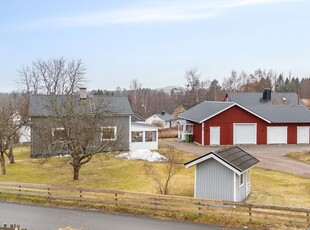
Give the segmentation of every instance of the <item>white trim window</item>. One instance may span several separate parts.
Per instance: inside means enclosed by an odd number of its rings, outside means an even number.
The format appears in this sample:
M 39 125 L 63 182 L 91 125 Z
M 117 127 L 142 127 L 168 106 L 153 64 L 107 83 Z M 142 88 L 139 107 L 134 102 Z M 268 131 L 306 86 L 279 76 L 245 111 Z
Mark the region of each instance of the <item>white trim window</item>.
M 115 141 L 117 138 L 117 127 L 115 126 L 104 126 L 106 127 L 101 127 L 101 140 L 104 141 Z
M 243 186 L 244 184 L 244 174 L 245 173 L 239 175 L 239 188 Z
M 52 128 L 52 140 L 55 141 L 63 141 L 65 139 L 66 135 L 66 133 L 65 128 L 61 127 L 56 127 L 58 128 Z
M 144 134 L 143 131 L 132 131 L 131 134 L 131 142 L 144 142 L 144 137 L 143 139 Z

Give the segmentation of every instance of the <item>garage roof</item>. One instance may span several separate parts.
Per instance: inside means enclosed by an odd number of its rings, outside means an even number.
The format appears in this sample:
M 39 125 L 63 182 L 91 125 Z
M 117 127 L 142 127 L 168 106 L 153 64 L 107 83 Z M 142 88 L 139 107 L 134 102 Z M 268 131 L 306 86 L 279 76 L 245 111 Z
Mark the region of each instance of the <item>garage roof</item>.
M 237 106 L 246 111 L 252 114 L 269 123 L 270 123 L 270 121 L 251 111 L 244 107 L 243 107 L 236 103 L 232 102 L 221 102 L 209 101 L 205 101 L 188 110 L 180 114 L 178 117 L 187 120 L 198 123 L 201 123 L 217 115 L 234 106 Z
M 180 114 L 178 117 L 187 120 L 198 123 L 201 123 L 217 115 L 234 106 L 238 106 L 240 108 L 269 123 L 310 123 L 310 110 L 303 105 L 269 105 L 247 106 L 242 106 L 234 102 L 221 102 L 205 101 L 186 111 Z
M 286 105 L 275 105 L 271 106 L 258 106 L 246 107 L 254 113 L 259 115 L 270 121 L 272 123 L 310 123 L 310 111 L 305 106 L 301 105 L 290 106 Z
M 238 146 L 234 146 L 227 148 L 218 150 L 210 152 L 191 161 L 184 164 L 187 168 L 191 167 L 202 162 L 212 158 L 223 164 L 232 170 L 239 174 L 245 171 L 253 166 L 259 162 L 260 161 L 242 149 Z

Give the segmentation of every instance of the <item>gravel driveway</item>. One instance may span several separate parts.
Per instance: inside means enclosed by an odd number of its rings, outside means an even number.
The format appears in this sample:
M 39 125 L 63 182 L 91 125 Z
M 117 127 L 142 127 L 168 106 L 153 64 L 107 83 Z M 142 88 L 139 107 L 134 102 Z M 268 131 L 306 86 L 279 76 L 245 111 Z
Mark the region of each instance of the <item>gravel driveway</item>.
M 283 171 L 299 175 L 304 176 L 310 177 L 310 164 L 308 164 L 291 159 L 284 156 L 291 152 L 308 150 L 310 152 L 310 145 L 241 145 L 240 147 L 260 160 L 259 167 Z M 196 153 L 198 156 L 223 147 L 216 146 L 200 146 L 196 144 L 192 143 L 184 143 L 184 142 L 161 140 L 161 143 L 171 145 L 178 149 L 188 152 Z

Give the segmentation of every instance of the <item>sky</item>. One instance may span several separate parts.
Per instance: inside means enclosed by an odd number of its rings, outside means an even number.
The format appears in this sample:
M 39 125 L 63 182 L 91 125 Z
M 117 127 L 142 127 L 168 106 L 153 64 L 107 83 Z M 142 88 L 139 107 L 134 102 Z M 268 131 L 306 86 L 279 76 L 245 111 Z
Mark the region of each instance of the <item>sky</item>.
M 17 89 L 16 80 L 20 78 L 18 71 L 22 66 L 31 65 L 32 61 L 64 57 L 69 60 L 81 59 L 87 69 L 86 74 L 88 81 L 85 86 L 90 90 L 95 89 L 112 90 L 119 86 L 128 89 L 132 80 L 137 79 L 145 88 L 158 88 L 172 85 L 185 86 L 185 71 L 195 67 L 201 74 L 201 80 L 216 79 L 220 82 L 229 77 L 232 70 L 239 72 L 244 71 L 250 73 L 258 69 L 272 69 L 278 73 L 291 74 L 296 77 L 310 77 L 310 0 L 164 0 L 86 0 L 53 0 L 48 1 L 36 0 L 16 0 L 12 1 L 0 0 L 0 92 L 10 92 Z

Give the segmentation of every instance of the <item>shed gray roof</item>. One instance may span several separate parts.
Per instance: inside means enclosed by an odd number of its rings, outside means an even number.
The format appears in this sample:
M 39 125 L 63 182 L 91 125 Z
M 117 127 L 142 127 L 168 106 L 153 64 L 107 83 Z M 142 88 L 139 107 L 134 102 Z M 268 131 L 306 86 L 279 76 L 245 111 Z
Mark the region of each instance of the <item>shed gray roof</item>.
M 30 99 L 29 112 L 29 116 L 49 116 L 53 115 L 52 108 L 54 107 L 64 108 L 66 103 L 72 103 L 77 112 L 81 108 L 80 105 L 79 95 L 70 95 L 72 96 L 64 95 L 31 95 Z M 102 109 L 101 113 L 102 112 L 109 112 L 117 114 L 131 114 L 133 113 L 127 97 L 117 96 L 93 95 L 90 96 L 88 96 L 85 102 L 88 107 L 92 110 L 97 109 Z M 51 105 L 55 102 L 56 106 Z
M 298 94 L 296 93 L 287 93 L 275 92 L 271 92 L 271 100 L 267 102 L 263 100 L 263 92 L 228 92 L 226 96 L 230 102 L 235 102 L 243 106 L 247 106 L 268 105 L 298 105 L 298 103 L 303 106 L 303 104 L 302 100 L 298 100 Z
M 199 123 L 202 121 L 207 119 L 236 104 L 233 102 L 217 102 L 205 101 L 182 113 L 177 116 L 180 118 Z
M 212 154 L 213 154 L 234 168 L 240 172 L 243 172 L 253 166 L 259 162 L 260 161 L 239 147 L 238 146 L 234 146 L 232 147 L 231 147 L 214 151 L 208 153 L 193 160 L 189 162 L 185 163 L 185 166 L 191 165 L 192 166 L 204 161 L 204 159 L 210 159 L 206 157 Z

